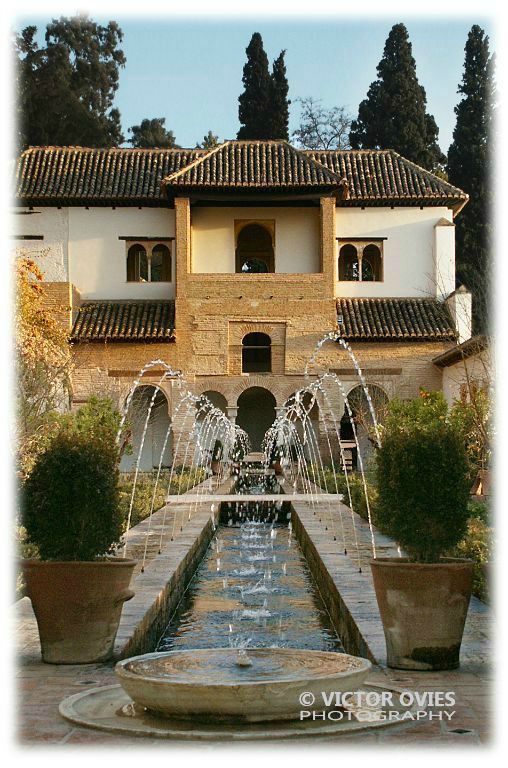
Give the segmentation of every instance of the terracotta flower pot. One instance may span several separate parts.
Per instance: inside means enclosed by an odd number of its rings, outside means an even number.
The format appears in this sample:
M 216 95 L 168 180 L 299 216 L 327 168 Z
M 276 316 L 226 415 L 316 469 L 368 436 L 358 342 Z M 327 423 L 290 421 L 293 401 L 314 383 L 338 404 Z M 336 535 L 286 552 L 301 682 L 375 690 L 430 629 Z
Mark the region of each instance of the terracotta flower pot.
M 100 561 L 86 562 L 66 562 L 26 560 L 22 563 L 27 595 L 31 600 L 38 625 L 43 662 L 59 664 L 78 664 L 102 661 L 111 657 L 120 619 L 123 603 L 135 596 L 129 585 L 136 561 L 122 558 L 112 558 Z
M 467 560 L 442 559 L 439 563 L 415 563 L 402 558 L 378 558 L 370 562 L 376 595 L 385 635 L 388 666 L 401 669 L 422 670 L 439 670 L 458 668 L 462 636 L 472 589 L 473 563 Z

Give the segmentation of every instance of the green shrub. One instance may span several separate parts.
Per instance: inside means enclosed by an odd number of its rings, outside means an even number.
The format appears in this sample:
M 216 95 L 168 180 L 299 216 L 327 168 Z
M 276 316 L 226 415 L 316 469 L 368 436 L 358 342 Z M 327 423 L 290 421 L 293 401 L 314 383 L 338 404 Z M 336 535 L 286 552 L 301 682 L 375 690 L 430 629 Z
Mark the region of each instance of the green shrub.
M 474 518 L 479 520 L 489 526 L 490 520 L 490 507 L 489 503 L 485 500 L 482 501 L 474 499 L 471 499 L 468 504 L 468 514 L 470 518 Z
M 492 554 L 492 530 L 486 521 L 478 517 L 470 517 L 467 523 L 467 530 L 461 541 L 449 552 L 450 556 L 470 559 L 474 562 L 473 583 L 473 595 L 484 601 L 488 601 L 489 597 L 488 568 Z
M 138 475 L 131 515 L 130 524 L 132 528 L 147 517 L 148 517 L 152 508 L 152 502 L 156 478 L 156 473 L 143 473 Z M 120 481 L 120 503 L 123 519 L 127 522 L 132 494 L 133 475 L 122 474 Z M 167 479 L 161 474 L 155 496 L 153 507 L 154 513 L 164 506 L 167 490 Z
M 350 502 L 345 474 L 341 472 L 334 473 L 330 466 L 318 472 L 317 479 L 319 484 L 326 492 L 343 494 L 344 498 L 344 503 L 349 506 Z M 353 473 L 348 473 L 349 490 L 351 494 L 351 501 L 354 511 L 360 515 L 363 519 L 368 520 L 368 512 L 363 481 L 361 473 Z M 366 478 L 366 483 L 372 522 L 377 525 L 376 513 L 377 499 L 377 490 L 374 484 Z
M 414 560 L 434 563 L 445 552 L 458 543 L 465 533 L 467 527 L 469 488 L 467 455 L 460 432 L 446 420 L 446 403 L 440 393 L 422 393 L 420 398 L 411 402 L 392 401 L 382 437 L 382 447 L 377 450 L 377 486 L 379 495 L 376 516 L 381 529 L 396 540 Z
M 22 522 L 26 529 L 29 543 L 37 546 L 41 560 L 88 561 L 111 552 L 119 542 L 123 531 L 123 521 L 119 501 L 118 472 L 118 452 L 115 444 L 105 439 L 104 434 L 92 437 L 88 431 L 73 428 L 69 421 L 44 453 L 38 457 L 31 474 L 21 490 Z
M 83 437 L 95 443 L 102 443 L 106 448 L 116 444 L 116 439 L 121 421 L 121 415 L 115 408 L 110 398 L 98 398 L 92 395 L 83 406 L 73 413 L 65 414 L 59 417 L 60 431 Z
M 138 474 L 130 522 L 132 528 L 149 516 L 152 506 L 153 495 L 157 476 L 157 472 L 146 472 Z M 204 470 L 198 467 L 183 471 L 181 467 L 174 471 L 169 488 L 169 495 L 176 495 L 185 492 L 205 479 L 206 475 Z M 133 473 L 121 473 L 120 478 L 120 503 L 123 519 L 127 521 L 130 507 L 134 477 Z M 170 471 L 166 470 L 160 474 L 153 506 L 153 513 L 164 507 L 169 485 Z

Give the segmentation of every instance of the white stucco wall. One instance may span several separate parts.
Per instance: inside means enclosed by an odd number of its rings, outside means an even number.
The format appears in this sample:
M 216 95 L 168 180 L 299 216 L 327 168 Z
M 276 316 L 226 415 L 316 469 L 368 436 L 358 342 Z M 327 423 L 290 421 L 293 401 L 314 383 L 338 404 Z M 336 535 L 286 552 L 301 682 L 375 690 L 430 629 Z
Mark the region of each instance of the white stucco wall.
M 18 236 L 13 241 L 14 247 L 19 251 L 21 250 L 37 263 L 47 281 L 64 282 L 68 280 L 69 269 L 68 262 L 68 208 L 37 208 L 31 211 L 27 208 L 19 208 L 14 211 L 10 221 L 11 230 L 13 235 Z M 17 239 L 21 236 L 42 236 L 43 240 L 33 240 Z
M 319 210 L 315 208 L 286 208 L 282 207 L 266 208 L 237 208 L 193 208 L 192 213 L 192 250 L 193 272 L 198 273 L 235 273 L 235 220 L 243 220 L 250 219 L 275 221 L 275 272 L 280 273 L 312 273 L 320 271 L 319 244 Z
M 341 281 L 336 283 L 336 295 L 343 297 L 398 297 L 409 296 L 420 297 L 441 295 L 436 283 L 435 244 L 435 225 L 442 218 L 452 221 L 452 211 L 443 207 L 428 208 L 408 207 L 382 207 L 361 209 L 353 208 L 338 208 L 336 214 L 336 235 L 340 238 L 355 238 L 386 237 L 383 242 L 384 264 L 384 278 L 382 282 L 369 282 Z
M 455 225 L 446 218 L 441 218 L 434 227 L 434 250 L 435 272 L 435 280 L 437 291 L 437 296 L 441 299 L 446 299 L 455 289 Z
M 141 283 L 127 282 L 126 261 L 127 250 L 125 240 L 119 240 L 119 236 L 154 237 L 171 237 L 175 235 L 175 219 L 174 210 L 151 208 L 89 208 L 69 208 L 69 251 L 70 279 L 80 291 L 83 299 L 163 299 L 174 298 L 175 293 L 174 270 L 174 249 L 172 249 L 172 283 Z
M 468 380 L 470 384 L 481 388 L 488 387 L 492 384 L 493 378 L 492 362 L 489 350 L 485 350 L 465 360 L 462 360 L 453 365 L 443 369 L 442 387 L 444 395 L 449 405 L 452 406 L 456 399 L 460 399 L 461 390 L 461 386 L 467 384 Z

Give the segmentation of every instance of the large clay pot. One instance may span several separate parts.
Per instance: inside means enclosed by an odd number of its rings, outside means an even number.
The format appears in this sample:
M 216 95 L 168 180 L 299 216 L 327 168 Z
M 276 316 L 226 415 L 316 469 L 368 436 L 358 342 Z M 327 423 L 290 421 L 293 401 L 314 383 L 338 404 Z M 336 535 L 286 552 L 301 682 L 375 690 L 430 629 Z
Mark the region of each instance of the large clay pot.
M 460 647 L 472 589 L 473 563 L 467 560 L 442 559 L 439 563 L 415 563 L 402 558 L 378 558 L 370 562 L 376 595 L 385 635 L 388 666 L 401 669 L 422 670 L 438 670 L 453 669 L 459 666 Z
M 66 562 L 25 560 L 22 564 L 26 587 L 26 593 L 31 600 L 38 625 L 43 662 L 59 664 L 78 664 L 102 661 L 111 657 L 120 619 L 123 603 L 133 597 L 135 592 L 128 588 L 136 561 L 122 558 L 112 558 L 90 562 Z

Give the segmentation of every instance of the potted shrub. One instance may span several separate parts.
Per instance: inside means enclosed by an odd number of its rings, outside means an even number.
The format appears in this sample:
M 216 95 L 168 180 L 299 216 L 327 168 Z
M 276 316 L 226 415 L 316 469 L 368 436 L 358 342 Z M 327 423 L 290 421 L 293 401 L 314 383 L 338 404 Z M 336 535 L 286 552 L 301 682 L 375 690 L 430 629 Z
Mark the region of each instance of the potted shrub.
M 217 475 L 220 470 L 220 463 L 222 458 L 223 452 L 223 447 L 222 442 L 218 439 L 216 439 L 214 445 L 212 452 L 211 463 L 211 467 L 213 474 Z
M 374 585 L 386 639 L 388 666 L 397 668 L 421 670 L 453 669 L 459 665 L 460 646 L 472 588 L 473 566 L 471 561 L 443 557 L 465 534 L 468 516 L 468 463 L 465 447 L 459 431 L 446 420 L 446 403 L 440 393 L 422 393 L 420 400 L 407 403 L 393 402 L 383 434 L 382 446 L 377 452 L 378 501 L 376 509 L 376 521 L 382 531 L 391 536 L 401 545 L 408 557 L 400 558 L 376 558 L 371 563 Z
M 38 458 L 21 494 L 23 524 L 26 528 L 28 540 L 37 547 L 39 559 L 23 560 L 22 565 L 27 594 L 31 599 L 39 630 L 43 661 L 50 663 L 87 663 L 105 660 L 111 656 L 123 604 L 135 594 L 128 587 L 136 561 L 111 556 L 120 541 L 124 524 L 119 502 L 118 449 L 101 426 L 96 430 L 80 429 L 78 420 L 73 424 L 68 420 L 43 454 Z

